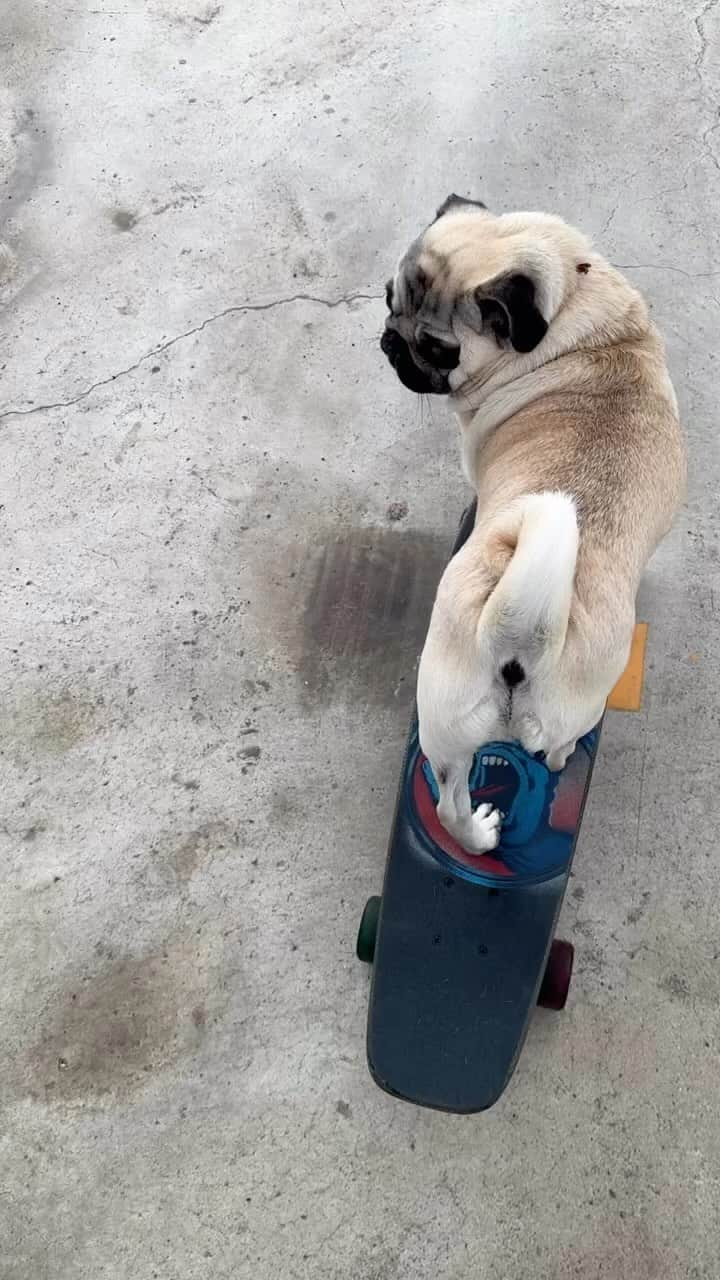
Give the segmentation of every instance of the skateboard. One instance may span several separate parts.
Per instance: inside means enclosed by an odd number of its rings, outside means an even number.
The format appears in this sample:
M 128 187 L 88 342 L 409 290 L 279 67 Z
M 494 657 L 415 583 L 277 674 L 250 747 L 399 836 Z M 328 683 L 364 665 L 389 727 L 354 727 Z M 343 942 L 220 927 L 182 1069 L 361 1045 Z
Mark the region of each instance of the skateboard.
M 584 737 L 561 773 L 550 773 L 543 760 L 528 754 L 516 743 L 495 742 L 483 745 L 476 753 L 469 780 L 473 805 L 492 801 L 504 815 L 500 845 L 492 854 L 475 856 L 462 849 L 439 823 L 436 812 L 437 791 L 430 767 L 419 748 L 416 719 L 410 730 L 390 840 L 382 896 L 368 899 L 358 932 L 357 956 L 372 965 L 366 1050 L 370 1071 L 377 1084 L 389 1093 L 416 1104 L 452 1112 L 469 1113 L 487 1109 L 498 1100 L 513 1073 L 536 1005 L 560 1011 L 565 1005 L 572 972 L 573 946 L 554 937 L 575 849 L 600 734 L 600 725 Z M 454 550 L 459 550 L 474 526 L 475 505 L 465 511 Z

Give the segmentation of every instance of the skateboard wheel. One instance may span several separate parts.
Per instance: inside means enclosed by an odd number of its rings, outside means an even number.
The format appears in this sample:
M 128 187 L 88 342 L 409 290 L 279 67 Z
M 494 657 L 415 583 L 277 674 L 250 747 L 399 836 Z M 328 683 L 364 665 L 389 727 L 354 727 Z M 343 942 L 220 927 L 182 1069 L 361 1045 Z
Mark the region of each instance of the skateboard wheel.
M 357 957 L 364 963 L 372 964 L 374 959 L 377 929 L 381 900 L 380 896 L 375 895 L 368 899 L 363 912 L 357 936 L 356 951 Z
M 552 942 L 537 1002 L 540 1007 L 560 1011 L 565 1007 L 570 986 L 574 959 L 574 949 L 572 944 L 564 940 L 556 939 Z

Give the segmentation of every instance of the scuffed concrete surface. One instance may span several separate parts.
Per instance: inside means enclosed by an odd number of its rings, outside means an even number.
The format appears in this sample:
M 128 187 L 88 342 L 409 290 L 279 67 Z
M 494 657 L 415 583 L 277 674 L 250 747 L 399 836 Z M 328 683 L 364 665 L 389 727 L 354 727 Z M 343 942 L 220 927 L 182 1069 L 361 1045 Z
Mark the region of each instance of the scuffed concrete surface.
M 466 1280 L 717 1280 L 720 1126 L 718 906 L 718 434 L 717 419 L 720 10 L 712 1 L 689 13 L 655 2 L 320 3 L 301 14 L 296 4 L 26 0 L 1 11 L 0 148 L 3 327 L 0 422 L 3 557 L 0 1232 L 1 1280 L 257 1280 Z M 465 499 L 453 428 L 440 402 L 424 412 L 394 381 L 377 350 L 384 280 L 408 239 L 452 188 L 502 207 L 549 207 L 582 224 L 646 291 L 664 333 L 693 451 L 689 505 L 644 580 L 639 613 L 651 623 L 644 712 L 608 720 L 563 925 L 579 951 L 572 1003 L 563 1017 L 538 1015 L 512 1085 L 495 1111 L 477 1118 L 443 1117 L 396 1103 L 373 1087 L 363 1061 L 368 976 L 352 956 L 362 902 L 379 887 L 420 641 L 433 588 Z

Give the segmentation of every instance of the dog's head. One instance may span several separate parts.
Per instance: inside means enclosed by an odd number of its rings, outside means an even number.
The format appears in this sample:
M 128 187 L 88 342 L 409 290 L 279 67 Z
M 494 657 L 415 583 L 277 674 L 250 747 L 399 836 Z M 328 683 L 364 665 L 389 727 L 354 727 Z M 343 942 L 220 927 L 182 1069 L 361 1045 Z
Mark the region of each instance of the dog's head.
M 388 312 L 380 346 L 406 388 L 419 393 L 446 394 L 486 375 L 501 361 L 520 360 L 541 345 L 554 319 L 588 269 L 589 244 L 585 237 L 556 217 L 540 213 L 491 214 L 483 204 L 451 194 L 439 209 L 433 222 L 410 247 L 386 289 Z

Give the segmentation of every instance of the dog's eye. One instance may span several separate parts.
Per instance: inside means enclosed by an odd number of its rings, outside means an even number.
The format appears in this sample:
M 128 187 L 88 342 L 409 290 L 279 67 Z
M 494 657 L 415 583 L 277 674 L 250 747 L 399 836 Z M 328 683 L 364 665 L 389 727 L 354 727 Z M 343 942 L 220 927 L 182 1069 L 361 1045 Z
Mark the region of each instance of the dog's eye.
M 460 346 L 456 343 L 441 339 L 426 332 L 421 332 L 417 338 L 416 345 L 418 353 L 426 362 L 441 370 L 449 371 L 454 369 L 458 366 L 460 358 Z
M 394 283 L 392 279 L 387 281 L 385 288 L 385 294 L 386 304 L 389 311 L 392 312 L 392 307 L 394 292 Z

